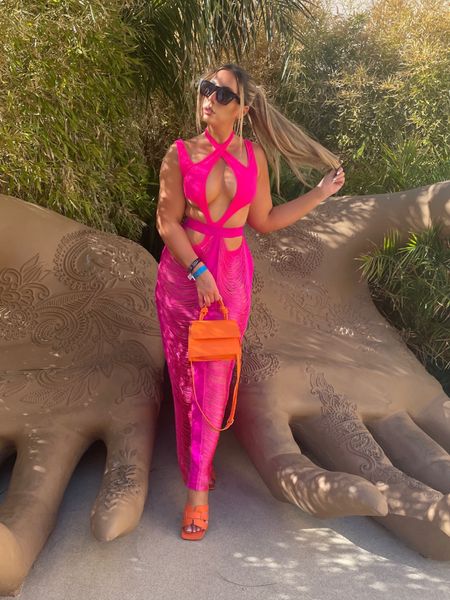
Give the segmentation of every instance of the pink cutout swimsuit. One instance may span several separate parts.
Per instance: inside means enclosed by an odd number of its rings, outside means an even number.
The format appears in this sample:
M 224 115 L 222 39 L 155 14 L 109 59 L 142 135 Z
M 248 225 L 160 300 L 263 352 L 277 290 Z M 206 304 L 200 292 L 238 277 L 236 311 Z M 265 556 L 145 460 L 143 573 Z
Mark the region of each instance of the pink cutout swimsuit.
M 243 227 L 226 227 L 226 221 L 241 208 L 251 203 L 256 193 L 257 179 L 257 167 L 251 140 L 244 140 L 247 153 L 247 167 L 226 150 L 233 137 L 233 131 L 225 142 L 219 144 L 205 129 L 205 136 L 214 148 L 213 152 L 197 163 L 192 162 L 182 140 L 176 140 L 180 170 L 183 178 L 183 194 L 203 212 L 206 223 L 186 216 L 181 226 L 204 234 L 204 238 L 197 244 L 193 244 L 193 249 L 211 271 L 223 300 L 229 311 L 229 317 L 236 320 L 243 336 L 247 326 L 251 305 L 253 269 L 253 260 L 243 233 Z M 174 400 L 178 463 L 185 485 L 194 490 L 207 490 L 212 468 L 212 462 L 220 435 L 206 423 L 194 401 L 190 367 L 187 357 L 188 328 L 191 321 L 199 318 L 199 307 L 196 283 L 187 279 L 187 270 L 175 260 L 168 249 L 164 247 L 159 265 L 155 293 L 158 315 Z M 229 390 L 235 361 L 195 362 L 195 386 L 198 402 L 216 428 L 221 426 L 229 396 Z M 219 220 L 212 221 L 206 196 L 207 179 L 213 167 L 220 158 L 224 160 L 234 172 L 236 179 L 236 192 L 228 207 Z M 242 236 L 242 243 L 238 248 L 230 250 L 223 239 Z M 207 319 L 222 318 L 217 302 L 209 308 Z

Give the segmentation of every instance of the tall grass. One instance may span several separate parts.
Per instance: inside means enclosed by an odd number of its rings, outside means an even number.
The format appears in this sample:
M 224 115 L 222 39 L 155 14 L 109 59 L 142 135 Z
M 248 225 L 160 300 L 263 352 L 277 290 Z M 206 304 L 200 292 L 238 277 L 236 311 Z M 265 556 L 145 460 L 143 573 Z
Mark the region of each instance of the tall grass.
M 138 123 L 139 107 L 136 85 L 140 64 L 133 54 L 135 50 L 134 32 L 121 20 L 121 1 L 81 0 L 2 0 L 0 10 L 0 191 L 40 204 L 81 222 L 137 239 L 141 233 L 142 221 L 148 214 L 147 173 Z
M 364 11 L 349 11 L 346 18 L 332 14 L 329 1 L 323 0 L 314 12 L 314 19 L 306 21 L 303 16 L 298 16 L 298 26 L 304 30 L 303 43 L 292 43 L 288 62 L 283 71 L 284 57 L 271 52 L 274 65 L 267 61 L 264 67 L 270 75 L 272 88 L 276 90 L 276 100 L 291 117 L 307 127 L 313 135 L 342 158 L 346 166 L 346 183 L 343 193 L 358 194 L 393 192 L 450 179 L 449 145 L 450 141 L 450 55 L 448 48 L 450 13 L 446 0 L 378 0 Z

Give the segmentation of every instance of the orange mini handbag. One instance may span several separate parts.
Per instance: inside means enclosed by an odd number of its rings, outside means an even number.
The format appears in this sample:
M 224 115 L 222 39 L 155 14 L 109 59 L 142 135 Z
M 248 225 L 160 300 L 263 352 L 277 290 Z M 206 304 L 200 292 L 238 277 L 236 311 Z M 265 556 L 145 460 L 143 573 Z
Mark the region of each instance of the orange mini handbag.
M 190 362 L 192 378 L 194 398 L 201 413 L 210 426 L 215 430 L 220 432 L 229 428 L 233 424 L 237 401 L 237 395 L 241 369 L 242 349 L 240 330 L 236 321 L 228 318 L 228 310 L 220 299 L 220 308 L 224 319 L 204 320 L 208 312 L 207 306 L 200 310 L 199 320 L 190 322 L 188 340 L 188 358 Z M 211 423 L 199 404 L 196 396 L 194 378 L 193 362 L 202 361 L 231 360 L 236 359 L 237 375 L 230 414 L 225 427 L 217 428 Z

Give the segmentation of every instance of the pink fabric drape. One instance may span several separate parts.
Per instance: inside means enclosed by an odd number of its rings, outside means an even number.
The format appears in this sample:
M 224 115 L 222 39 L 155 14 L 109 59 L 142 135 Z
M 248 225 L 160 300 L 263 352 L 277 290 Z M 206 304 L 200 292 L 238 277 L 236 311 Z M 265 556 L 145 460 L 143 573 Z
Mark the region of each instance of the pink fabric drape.
M 174 401 L 178 462 L 185 485 L 191 489 L 207 490 L 213 459 L 219 436 L 204 420 L 193 398 L 190 367 L 187 357 L 188 328 L 191 321 L 198 319 L 200 309 L 195 282 L 187 279 L 185 269 L 175 261 L 168 250 L 164 247 L 158 270 L 156 290 L 156 302 Z M 245 239 L 237 250 L 228 251 L 222 238 L 210 237 L 202 242 L 201 247 L 194 248 L 213 274 L 224 302 L 229 310 L 229 318 L 237 320 L 242 335 L 247 326 L 251 304 L 251 290 L 253 271 L 253 260 Z M 235 361 L 195 362 L 194 371 L 197 400 L 216 428 L 221 426 L 229 395 L 231 379 Z M 206 319 L 223 318 L 216 302 L 210 308 Z

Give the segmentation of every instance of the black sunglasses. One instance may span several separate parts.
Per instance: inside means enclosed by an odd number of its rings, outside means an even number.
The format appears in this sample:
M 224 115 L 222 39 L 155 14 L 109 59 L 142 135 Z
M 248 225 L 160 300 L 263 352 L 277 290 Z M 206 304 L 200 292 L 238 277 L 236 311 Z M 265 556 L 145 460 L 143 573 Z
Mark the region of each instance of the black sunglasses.
M 216 96 L 217 102 L 223 105 L 227 105 L 235 98 L 239 103 L 240 97 L 232 91 L 229 87 L 223 86 L 217 86 L 212 82 L 208 80 L 202 80 L 200 84 L 200 95 L 207 97 L 211 96 L 216 91 Z

